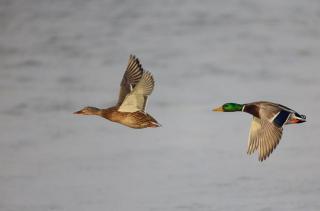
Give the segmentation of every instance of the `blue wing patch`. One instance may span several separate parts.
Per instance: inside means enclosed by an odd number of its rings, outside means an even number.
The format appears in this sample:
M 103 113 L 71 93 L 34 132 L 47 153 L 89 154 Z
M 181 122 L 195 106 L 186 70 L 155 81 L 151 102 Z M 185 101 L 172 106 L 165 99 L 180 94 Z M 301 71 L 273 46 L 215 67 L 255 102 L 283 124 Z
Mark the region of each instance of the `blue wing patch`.
M 273 121 L 278 127 L 282 127 L 287 120 L 289 116 L 291 113 L 287 111 L 283 110 L 281 111 L 280 112 Z

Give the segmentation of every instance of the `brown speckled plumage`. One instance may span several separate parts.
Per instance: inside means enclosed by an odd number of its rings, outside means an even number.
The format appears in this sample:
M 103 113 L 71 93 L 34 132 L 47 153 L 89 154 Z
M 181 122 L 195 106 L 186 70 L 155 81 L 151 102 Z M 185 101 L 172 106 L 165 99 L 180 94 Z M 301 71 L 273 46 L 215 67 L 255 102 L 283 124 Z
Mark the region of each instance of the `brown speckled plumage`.
M 74 113 L 76 114 L 93 115 L 97 115 L 114 122 L 116 122 L 129 127 L 132 128 L 138 129 L 150 127 L 159 127 L 160 125 L 152 116 L 146 113 L 145 109 L 148 97 L 152 93 L 154 86 L 154 81 L 153 77 L 150 72 L 144 71 L 138 59 L 134 56 L 130 55 L 128 64 L 120 85 L 120 91 L 118 100 L 117 105 L 109 108 L 103 109 L 92 107 L 86 107 Z
M 139 111 L 133 112 L 119 112 L 118 110 L 118 106 L 114 106 L 116 107 L 106 108 L 108 109 L 102 109 L 102 112 L 101 117 L 103 117 L 111 121 L 119 123 L 127 126 L 132 128 L 139 129 L 149 127 L 159 127 L 160 125 L 150 114 Z

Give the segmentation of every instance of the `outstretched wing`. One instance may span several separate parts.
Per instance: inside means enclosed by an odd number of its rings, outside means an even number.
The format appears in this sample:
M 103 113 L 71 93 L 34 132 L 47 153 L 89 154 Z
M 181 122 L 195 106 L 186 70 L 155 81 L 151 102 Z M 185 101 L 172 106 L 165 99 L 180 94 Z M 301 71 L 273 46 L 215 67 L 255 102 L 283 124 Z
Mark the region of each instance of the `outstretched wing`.
M 264 160 L 270 155 L 279 143 L 280 140 L 282 135 L 282 131 L 283 131 L 282 127 L 278 127 L 275 125 L 266 120 L 263 120 L 256 117 L 253 117 L 249 134 L 248 147 L 247 154 L 251 154 L 256 150 L 258 149 L 259 155 L 259 161 L 263 161 Z
M 123 112 L 128 112 L 143 111 L 144 113 L 146 105 L 148 96 L 152 93 L 154 86 L 154 81 L 153 77 L 150 72 L 146 71 L 142 75 L 141 79 L 134 88 L 131 92 L 131 93 L 127 95 L 123 102 L 120 106 L 118 110 L 118 111 Z
M 134 55 L 130 55 L 127 67 L 122 79 L 120 86 L 120 91 L 118 100 L 117 105 L 120 106 L 127 95 L 128 94 L 130 93 L 135 86 L 140 80 L 143 74 L 143 69 L 138 59 Z

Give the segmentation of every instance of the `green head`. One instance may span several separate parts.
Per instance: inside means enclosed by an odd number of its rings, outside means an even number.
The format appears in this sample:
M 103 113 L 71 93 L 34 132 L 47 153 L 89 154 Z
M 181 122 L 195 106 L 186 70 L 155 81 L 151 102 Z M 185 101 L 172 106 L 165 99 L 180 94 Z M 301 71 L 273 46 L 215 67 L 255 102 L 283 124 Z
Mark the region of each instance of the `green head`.
M 242 111 L 242 109 L 244 105 L 235 103 L 226 103 L 221 106 L 217 108 L 213 109 L 213 111 L 220 112 L 229 112 Z

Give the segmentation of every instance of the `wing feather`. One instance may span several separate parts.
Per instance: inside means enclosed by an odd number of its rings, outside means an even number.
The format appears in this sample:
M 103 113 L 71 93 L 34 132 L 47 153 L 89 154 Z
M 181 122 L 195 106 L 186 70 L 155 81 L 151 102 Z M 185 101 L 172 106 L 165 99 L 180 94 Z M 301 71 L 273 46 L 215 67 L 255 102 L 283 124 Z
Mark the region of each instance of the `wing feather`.
M 131 92 L 131 93 L 127 95 L 123 102 L 120 106 L 118 110 L 118 111 L 122 112 L 126 112 L 145 111 L 145 109 L 148 97 L 152 92 L 154 88 L 154 81 L 153 77 L 151 73 L 147 71 L 146 70 L 143 74 L 141 79 L 134 88 Z
M 258 134 L 261 128 L 261 126 L 260 122 L 255 120 L 256 118 L 257 117 L 253 117 L 253 122 L 252 120 L 251 125 L 249 133 L 248 145 L 248 149 L 247 153 L 250 154 L 251 154 L 258 148 L 259 144 Z
M 137 59 L 134 55 L 130 55 L 127 67 L 120 84 L 120 89 L 118 101 L 117 105 L 120 106 L 127 95 L 128 94 L 130 93 L 135 86 L 140 80 L 143 74 L 143 69 L 140 63 L 138 57 Z
M 252 121 L 250 130 L 249 134 L 248 147 L 247 154 L 251 154 L 256 150 L 258 149 L 259 155 L 259 161 L 262 161 L 269 157 L 269 156 L 273 151 L 279 143 L 281 138 L 283 129 L 271 123 L 267 120 L 263 120 L 256 117 L 254 117 Z

